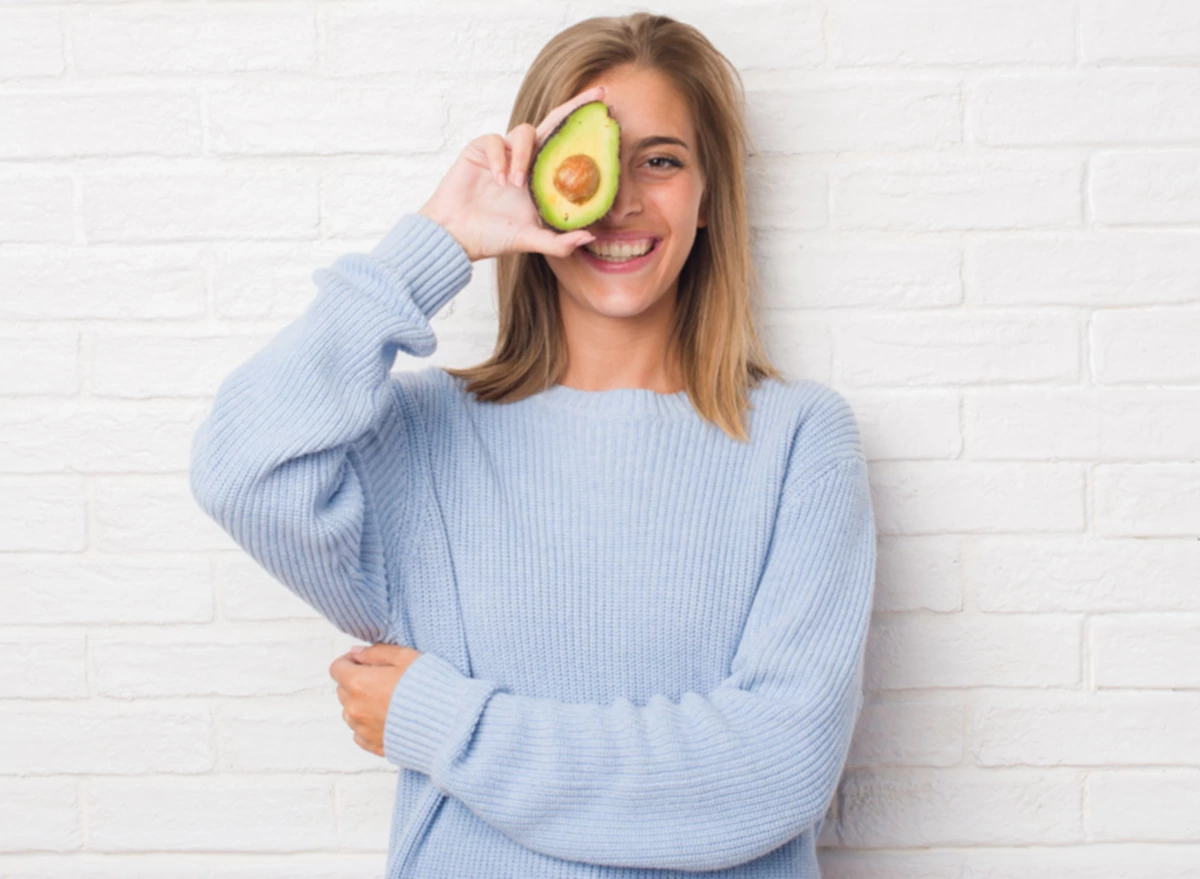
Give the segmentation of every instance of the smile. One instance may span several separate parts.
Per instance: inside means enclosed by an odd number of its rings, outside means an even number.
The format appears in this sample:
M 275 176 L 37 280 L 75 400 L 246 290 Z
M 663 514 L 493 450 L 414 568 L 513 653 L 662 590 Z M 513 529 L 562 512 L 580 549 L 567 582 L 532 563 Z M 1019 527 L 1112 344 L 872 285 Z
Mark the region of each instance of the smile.
M 660 243 L 660 239 L 647 239 L 639 242 L 623 242 L 619 245 L 601 248 L 600 253 L 593 252 L 592 245 L 579 246 L 576 251 L 584 261 L 599 271 L 607 273 L 623 273 L 636 271 L 656 260 Z

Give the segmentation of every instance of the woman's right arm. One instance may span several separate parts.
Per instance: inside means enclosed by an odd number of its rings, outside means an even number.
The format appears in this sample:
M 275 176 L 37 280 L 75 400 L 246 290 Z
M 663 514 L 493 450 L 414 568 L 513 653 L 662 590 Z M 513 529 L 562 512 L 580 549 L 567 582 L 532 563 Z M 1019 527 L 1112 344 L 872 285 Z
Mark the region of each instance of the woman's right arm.
M 319 292 L 305 313 L 221 383 L 211 411 L 193 439 L 189 484 L 197 501 L 251 556 L 342 631 L 369 642 L 386 641 L 393 630 L 396 598 L 387 583 L 384 547 L 394 546 L 372 505 L 366 441 L 384 432 L 389 499 L 408 504 L 425 503 L 410 431 L 417 429 L 398 410 L 388 375 L 397 350 L 426 357 L 437 349 L 429 319 L 469 281 L 475 260 L 521 251 L 566 256 L 595 237 L 584 229 L 565 234 L 543 227 L 527 190 L 521 183 L 536 147 L 573 108 L 603 95 L 603 88 L 592 88 L 554 109 L 538 127 L 523 123 L 504 137 L 486 134 L 467 145 L 420 212 L 406 214 L 369 254 L 345 254 L 312 275 Z
M 388 452 L 404 457 L 387 462 L 396 482 L 388 488 L 402 493 L 406 502 L 419 503 L 419 478 L 402 413 L 397 412 L 388 374 L 397 350 L 426 357 L 437 348 L 429 319 L 470 280 L 473 267 L 466 251 L 446 229 L 422 213 L 405 214 L 370 254 L 349 253 L 312 273 L 319 292 L 306 311 L 221 383 L 211 410 L 192 441 L 190 486 L 197 501 L 251 556 L 342 631 L 367 641 L 385 641 L 392 627 L 392 610 L 381 547 L 390 545 L 372 506 L 359 442 L 383 429 L 394 433 Z

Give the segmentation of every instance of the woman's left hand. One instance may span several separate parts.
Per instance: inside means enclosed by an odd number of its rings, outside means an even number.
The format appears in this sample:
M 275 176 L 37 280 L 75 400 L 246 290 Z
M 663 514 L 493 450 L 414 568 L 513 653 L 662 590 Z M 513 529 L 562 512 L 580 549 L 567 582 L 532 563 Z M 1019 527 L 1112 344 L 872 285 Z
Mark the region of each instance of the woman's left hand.
M 405 646 L 377 643 L 366 647 L 356 647 L 334 660 L 330 667 L 330 675 L 338 683 L 337 696 L 343 707 L 342 717 L 353 731 L 355 743 L 364 749 L 379 756 L 384 756 L 383 733 L 392 694 L 397 684 L 407 669 L 421 653 L 413 648 Z

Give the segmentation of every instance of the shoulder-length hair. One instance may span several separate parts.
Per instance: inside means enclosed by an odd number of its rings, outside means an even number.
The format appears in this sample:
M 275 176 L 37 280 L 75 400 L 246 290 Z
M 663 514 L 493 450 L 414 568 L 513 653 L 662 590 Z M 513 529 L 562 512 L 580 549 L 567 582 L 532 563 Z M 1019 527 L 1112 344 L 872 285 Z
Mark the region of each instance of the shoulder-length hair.
M 679 274 L 677 306 L 670 340 L 678 349 L 688 397 L 697 413 L 737 440 L 748 441 L 743 418 L 750 405 L 747 391 L 765 378 L 783 379 L 763 350 L 753 320 L 762 288 L 752 260 L 745 177 L 750 141 L 744 119 L 745 93 L 738 70 L 694 27 L 663 15 L 640 12 L 620 17 L 595 17 L 576 23 L 557 34 L 539 52 L 519 87 L 507 130 L 527 122 L 536 126 L 551 110 L 580 92 L 585 84 L 614 67 L 628 63 L 665 74 L 684 98 L 694 119 L 699 163 L 707 184 L 700 211 L 707 211 L 707 224 L 698 229 L 693 247 Z M 497 258 L 499 332 L 493 354 L 479 365 L 445 371 L 467 381 L 466 390 L 487 402 L 512 402 L 556 385 L 568 362 L 557 293 L 557 279 L 541 253 L 508 253 Z

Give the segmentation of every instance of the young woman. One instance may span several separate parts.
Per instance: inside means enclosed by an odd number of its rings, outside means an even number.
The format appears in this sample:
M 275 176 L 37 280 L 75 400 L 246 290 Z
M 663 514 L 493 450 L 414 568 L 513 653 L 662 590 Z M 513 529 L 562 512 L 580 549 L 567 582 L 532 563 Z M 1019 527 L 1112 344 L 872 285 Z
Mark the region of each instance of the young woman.
M 508 133 L 472 140 L 420 211 L 406 214 L 369 254 L 347 254 L 312 275 L 319 292 L 305 313 L 224 381 L 194 444 L 191 481 L 198 503 L 271 573 L 345 632 L 374 644 L 330 666 L 354 741 L 399 767 L 387 877 L 672 877 L 710 870 L 715 877 L 816 877 L 816 838 L 838 782 L 863 696 L 862 665 L 873 594 L 875 536 L 866 467 L 854 416 L 840 394 L 816 382 L 785 380 L 765 362 L 751 320 L 754 284 L 745 201 L 745 140 L 738 74 L 698 31 L 667 17 L 643 14 L 586 20 L 557 35 L 539 54 L 519 90 Z M 540 223 L 525 179 L 537 147 L 572 108 L 603 100 L 621 127 L 619 190 L 610 212 L 584 230 L 560 233 Z M 427 368 L 389 375 L 397 349 L 422 358 L 437 348 L 429 319 L 470 280 L 474 261 L 498 258 L 499 340 L 490 359 L 470 369 Z M 622 264 L 614 240 L 650 253 Z

